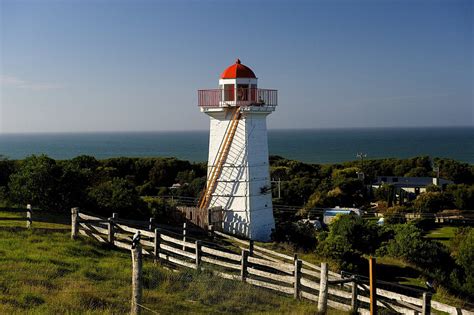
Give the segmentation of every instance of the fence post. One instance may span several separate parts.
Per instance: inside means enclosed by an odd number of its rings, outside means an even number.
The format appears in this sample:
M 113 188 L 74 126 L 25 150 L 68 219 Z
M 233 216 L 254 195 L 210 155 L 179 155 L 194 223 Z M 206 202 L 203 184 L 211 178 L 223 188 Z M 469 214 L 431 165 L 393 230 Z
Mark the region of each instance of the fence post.
M 211 208 L 208 208 L 207 211 L 207 220 L 208 230 L 211 225 L 212 227 L 212 214 L 211 210 L 212 212 Z
M 209 237 L 213 237 L 213 225 L 209 225 L 208 228 L 208 235 Z
M 31 228 L 32 224 L 32 208 L 31 204 L 27 204 L 26 211 L 26 228 Z
M 140 307 L 142 295 L 142 249 L 140 244 L 137 244 L 134 249 L 131 249 L 132 263 L 132 289 L 131 312 L 132 315 L 139 315 L 141 310 Z
M 183 224 L 183 233 L 182 231 L 183 237 L 183 242 L 187 242 L 186 241 L 186 225 L 187 225 L 185 221 Z M 183 248 L 181 249 L 186 250 L 186 245 L 183 243 Z
M 117 213 L 113 213 L 112 217 L 109 217 L 108 220 L 108 241 L 110 244 L 114 244 L 114 221 L 118 219 L 118 215 Z
M 241 264 L 241 281 L 244 282 L 245 282 L 246 277 L 247 273 L 248 257 L 249 253 L 248 250 L 244 249 L 242 249 Z
M 77 207 L 75 207 L 71 209 L 71 239 L 75 239 L 76 238 L 78 234 L 79 222 L 79 208 Z
M 157 228 L 155 228 L 154 245 L 154 261 L 155 263 L 159 261 L 159 254 L 160 242 L 160 238 L 159 229 Z
M 357 295 L 358 297 L 358 285 L 356 277 L 353 277 L 352 288 L 351 307 L 351 308 L 353 312 L 357 312 L 358 306 Z
M 294 298 L 297 299 L 299 298 L 301 286 L 300 282 L 301 280 L 301 273 L 302 261 L 297 259 L 297 255 L 295 253 L 294 260 Z
M 196 270 L 199 270 L 199 268 L 201 257 L 201 242 L 200 240 L 196 240 L 195 243 L 196 250 L 195 252 L 195 256 Z
M 155 224 L 155 220 L 154 218 L 150 218 L 149 221 L 149 228 L 147 228 L 151 231 L 153 231 L 153 228 Z
M 249 256 L 252 257 L 253 257 L 254 247 L 254 240 L 249 240 Z
M 326 314 L 327 310 L 328 287 L 328 266 L 326 262 L 322 262 L 321 264 L 321 268 L 320 287 L 318 301 L 318 313 L 322 314 Z
M 376 315 L 377 313 L 377 305 L 376 286 L 376 274 L 375 270 L 376 266 L 376 261 L 374 257 L 370 257 L 369 260 L 369 274 L 370 294 L 370 315 Z
M 431 313 L 431 294 L 427 292 L 424 292 L 423 295 L 422 313 L 422 315 L 430 315 Z

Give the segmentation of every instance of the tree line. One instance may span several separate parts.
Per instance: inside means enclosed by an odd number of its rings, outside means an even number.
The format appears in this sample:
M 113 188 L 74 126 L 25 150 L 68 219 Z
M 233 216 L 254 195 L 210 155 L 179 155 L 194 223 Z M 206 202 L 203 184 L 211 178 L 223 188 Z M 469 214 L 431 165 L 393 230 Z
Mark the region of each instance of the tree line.
M 0 156 L 0 201 L 6 204 L 22 204 L 28 202 L 45 209 L 56 211 L 65 211 L 73 205 L 101 214 L 116 212 L 132 217 L 150 214 L 150 208 L 146 203 L 164 203 L 144 196 L 167 196 L 172 195 L 193 198 L 198 198 L 206 183 L 206 163 L 194 163 L 173 158 L 133 158 L 123 157 L 98 160 L 90 156 L 81 156 L 68 160 L 55 160 L 44 155 L 34 155 L 21 160 L 10 160 Z M 270 175 L 273 180 L 280 181 L 280 187 L 272 184 L 273 194 L 275 203 L 299 207 L 303 210 L 320 207 L 369 207 L 371 202 L 378 202 L 381 211 L 388 213 L 409 212 L 435 212 L 447 209 L 474 210 L 474 166 L 453 160 L 436 158 L 432 160 L 428 157 L 417 157 L 409 159 L 383 159 L 351 162 L 330 164 L 310 164 L 286 159 L 273 155 L 270 159 Z M 408 198 L 402 206 L 393 202 L 394 191 L 390 184 L 374 191 L 369 184 L 378 176 L 437 176 L 433 171 L 433 163 L 440 168 L 440 177 L 455 182 L 442 191 L 436 186 L 428 187 L 428 192 L 417 197 Z M 362 172 L 366 175 L 364 181 L 358 178 L 357 172 Z M 181 184 L 176 187 L 170 188 L 174 184 Z

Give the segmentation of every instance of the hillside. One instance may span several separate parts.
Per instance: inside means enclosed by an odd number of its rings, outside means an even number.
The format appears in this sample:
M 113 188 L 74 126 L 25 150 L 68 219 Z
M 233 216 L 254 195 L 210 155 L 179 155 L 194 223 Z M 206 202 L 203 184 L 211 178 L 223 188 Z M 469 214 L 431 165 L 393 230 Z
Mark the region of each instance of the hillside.
M 23 228 L 24 221 L 0 221 L 0 314 L 14 314 L 29 313 L 40 314 L 63 313 L 76 313 L 99 314 L 112 313 L 121 314 L 129 312 L 131 265 L 129 253 L 110 248 L 85 239 L 70 241 L 69 226 L 59 223 L 37 223 L 35 228 L 28 230 Z M 282 296 L 249 285 L 217 278 L 205 273 L 187 272 L 173 272 L 146 260 L 144 264 L 144 281 L 145 285 L 143 304 L 153 310 L 163 313 L 250 313 L 255 314 L 276 313 L 308 314 L 314 313 L 316 305 Z M 0 217 L 6 217 L 6 212 L 0 212 Z

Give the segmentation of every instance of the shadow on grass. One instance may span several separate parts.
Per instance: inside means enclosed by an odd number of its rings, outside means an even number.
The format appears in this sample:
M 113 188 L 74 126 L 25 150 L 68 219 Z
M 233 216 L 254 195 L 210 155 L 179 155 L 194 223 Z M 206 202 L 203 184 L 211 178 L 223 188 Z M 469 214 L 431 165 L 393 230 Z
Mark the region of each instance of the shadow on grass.
M 381 280 L 389 282 L 393 282 L 397 283 L 406 282 L 408 278 L 416 279 L 420 277 L 420 272 L 414 268 L 409 266 L 401 266 L 389 264 L 377 264 L 377 274 L 378 280 Z M 403 284 L 403 286 L 408 288 L 405 290 L 402 288 L 386 288 L 398 292 L 413 295 L 422 296 L 421 290 L 426 290 L 425 287 L 412 284 Z
M 26 232 L 31 231 L 36 234 L 39 235 L 43 235 L 51 233 L 63 233 L 71 230 L 70 229 L 70 228 L 63 227 L 65 228 L 52 228 L 34 227 L 30 229 L 24 228 L 26 227 L 12 226 L 0 226 L 0 230 L 5 231 L 18 233 L 16 232 Z

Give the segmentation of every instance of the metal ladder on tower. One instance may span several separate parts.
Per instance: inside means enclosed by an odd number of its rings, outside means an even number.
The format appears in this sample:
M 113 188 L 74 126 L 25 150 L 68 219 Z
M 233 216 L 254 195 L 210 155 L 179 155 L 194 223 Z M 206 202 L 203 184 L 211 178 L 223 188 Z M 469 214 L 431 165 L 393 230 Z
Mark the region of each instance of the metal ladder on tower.
M 234 137 L 236 132 L 239 121 L 241 117 L 241 112 L 240 107 L 236 107 L 235 111 L 229 126 L 227 130 L 222 143 L 217 154 L 217 158 L 215 162 L 209 175 L 209 179 L 207 183 L 206 188 L 199 201 L 198 206 L 200 209 L 204 209 L 208 207 L 210 203 L 212 196 L 217 186 L 218 180 L 222 172 L 223 166 L 227 158 Z

